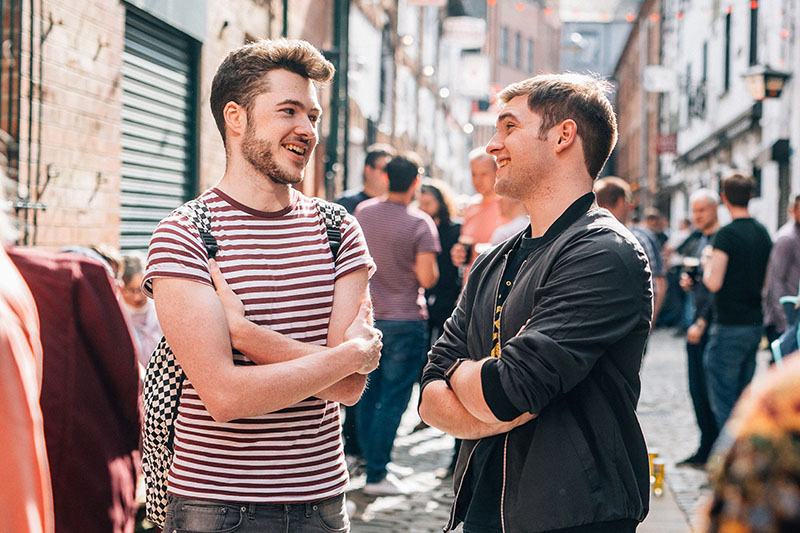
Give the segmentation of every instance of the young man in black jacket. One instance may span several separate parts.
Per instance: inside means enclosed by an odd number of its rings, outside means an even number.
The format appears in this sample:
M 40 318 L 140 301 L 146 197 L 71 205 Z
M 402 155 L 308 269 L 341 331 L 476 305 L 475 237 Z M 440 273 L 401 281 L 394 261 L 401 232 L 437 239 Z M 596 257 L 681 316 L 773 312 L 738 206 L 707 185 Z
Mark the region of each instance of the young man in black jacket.
M 497 132 L 486 148 L 498 161 L 496 192 L 525 202 L 531 226 L 476 260 L 456 311 L 446 323 L 444 335 L 432 348 L 422 381 L 420 414 L 426 422 L 464 440 L 455 474 L 456 497 L 446 531 L 463 521 L 465 533 L 504 532 L 632 533 L 647 513 L 649 492 L 647 451 L 635 411 L 640 391 L 639 371 L 652 311 L 652 286 L 645 253 L 631 233 L 595 202 L 591 187 L 616 142 L 616 119 L 607 97 L 608 85 L 590 76 L 568 74 L 538 76 L 510 86 L 499 94 L 504 106 L 497 120 Z

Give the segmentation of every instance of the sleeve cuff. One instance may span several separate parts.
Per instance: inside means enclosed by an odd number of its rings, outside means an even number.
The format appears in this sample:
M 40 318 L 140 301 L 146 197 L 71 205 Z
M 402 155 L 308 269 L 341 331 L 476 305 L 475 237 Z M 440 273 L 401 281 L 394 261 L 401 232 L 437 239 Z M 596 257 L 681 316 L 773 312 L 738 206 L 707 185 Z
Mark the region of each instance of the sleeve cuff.
M 490 359 L 481 366 L 481 376 L 482 390 L 485 401 L 495 417 L 501 421 L 512 421 L 524 412 L 514 406 L 504 391 L 500 378 L 497 359 Z

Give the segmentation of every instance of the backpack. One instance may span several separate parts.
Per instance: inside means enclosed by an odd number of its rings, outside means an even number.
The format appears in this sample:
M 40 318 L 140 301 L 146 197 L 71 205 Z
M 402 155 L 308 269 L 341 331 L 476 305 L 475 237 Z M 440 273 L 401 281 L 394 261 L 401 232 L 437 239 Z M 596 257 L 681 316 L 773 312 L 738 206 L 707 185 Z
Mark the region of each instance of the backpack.
M 163 526 L 166 517 L 167 497 L 167 480 L 174 454 L 174 423 L 177 416 L 183 381 L 185 376 L 166 340 L 163 336 L 150 358 L 145 375 L 143 391 L 144 410 L 142 428 L 142 466 L 146 489 L 146 517 L 158 526 Z M 214 258 L 218 250 L 217 242 L 211 233 L 211 214 L 206 204 L 198 198 L 184 204 L 172 213 L 184 215 L 197 227 L 209 258 Z M 335 262 L 341 243 L 341 225 L 347 213 L 343 207 L 318 198 L 313 198 L 316 208 L 323 217 L 332 254 Z

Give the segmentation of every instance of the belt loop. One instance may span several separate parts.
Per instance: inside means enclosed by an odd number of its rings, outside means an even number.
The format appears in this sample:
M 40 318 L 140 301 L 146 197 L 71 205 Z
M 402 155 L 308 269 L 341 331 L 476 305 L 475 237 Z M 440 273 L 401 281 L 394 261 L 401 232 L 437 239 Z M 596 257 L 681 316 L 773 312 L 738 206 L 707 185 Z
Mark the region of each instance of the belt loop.
M 305 502 L 305 516 L 306 518 L 310 518 L 312 516 L 313 512 L 313 503 L 311 503 L 307 502 L 306 504 Z
M 255 520 L 257 504 L 253 502 L 250 502 L 248 508 L 248 519 L 251 520 Z

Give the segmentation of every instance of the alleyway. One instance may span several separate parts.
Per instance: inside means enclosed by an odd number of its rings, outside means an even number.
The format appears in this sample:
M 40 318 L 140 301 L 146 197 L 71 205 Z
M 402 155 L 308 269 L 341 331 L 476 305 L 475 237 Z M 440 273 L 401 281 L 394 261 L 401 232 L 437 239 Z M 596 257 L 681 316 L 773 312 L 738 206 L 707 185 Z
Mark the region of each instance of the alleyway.
M 642 372 L 643 387 L 639 408 L 640 419 L 650 450 L 657 450 L 666 463 L 666 492 L 659 498 L 651 497 L 651 512 L 637 532 L 642 533 L 691 533 L 690 522 L 703 498 L 709 494 L 705 473 L 691 468 L 676 468 L 674 464 L 693 452 L 697 444 L 698 435 L 688 393 L 683 338 L 673 336 L 672 330 L 657 330 L 651 337 Z M 410 496 L 371 498 L 362 494 L 359 489 L 364 483 L 364 476 L 354 477 L 348 499 L 357 505 L 353 518 L 353 533 L 440 532 L 448 517 L 450 501 L 447 496 L 450 487 L 436 478 L 436 472 L 448 463 L 454 440 L 433 428 L 411 433 L 412 428 L 419 422 L 415 409 L 417 398 L 413 397 L 404 418 L 395 446 L 393 471 L 411 492 Z M 760 364 L 765 354 L 761 352 Z

